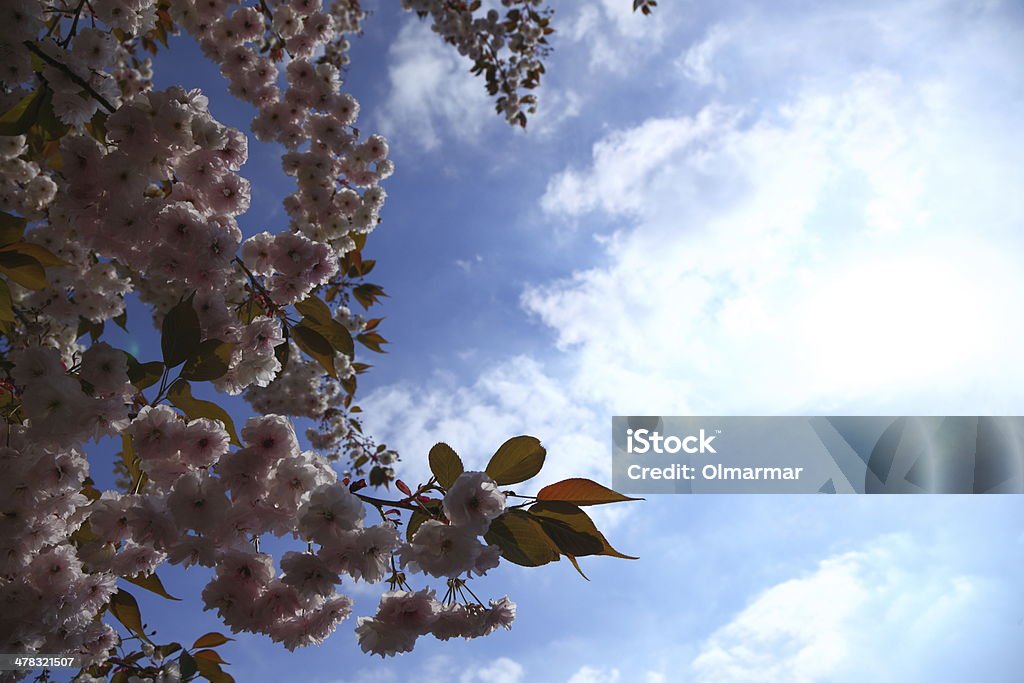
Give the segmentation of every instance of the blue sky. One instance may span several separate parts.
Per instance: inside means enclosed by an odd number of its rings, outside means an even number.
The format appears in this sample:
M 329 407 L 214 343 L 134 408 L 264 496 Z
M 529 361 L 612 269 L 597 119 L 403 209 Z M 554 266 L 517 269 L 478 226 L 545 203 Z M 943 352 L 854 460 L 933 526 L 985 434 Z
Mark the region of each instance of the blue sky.
M 608 431 L 612 414 L 1020 414 L 1024 404 L 1024 365 L 1020 361 L 1023 232 L 1024 8 L 1009 0 L 868 2 L 664 2 L 650 19 L 632 15 L 628 0 L 555 3 L 558 30 L 538 113 L 526 133 L 505 127 L 460 58 L 394 2 L 375 2 L 364 36 L 355 39 L 349 87 L 362 101 L 361 128 L 386 133 L 398 168 L 367 255 L 380 260 L 373 278 L 389 291 L 383 332 L 393 343 L 361 387 L 373 433 L 403 452 L 406 481 L 425 472 L 425 451 L 437 440 L 449 441 L 471 466 L 480 467 L 503 439 L 523 432 L 540 436 L 550 452 L 545 482 L 572 475 L 610 479 Z M 297 670 L 316 683 L 394 682 L 418 674 L 464 683 L 590 683 L 700 681 L 1016 680 L 1023 665 L 1024 593 L 1018 570 L 1024 557 L 1024 505 L 1019 497 L 661 497 L 599 514 L 613 544 L 641 560 L 590 559 L 587 584 L 564 562 L 533 570 L 505 566 L 482 586 L 493 598 L 508 592 L 520 607 L 514 631 L 467 643 L 422 642 L 413 654 L 382 663 L 359 654 L 349 622 L 323 648 L 289 654 L 259 637 L 242 637 L 223 652 L 238 680 L 284 680 Z M 219 119 L 244 129 L 252 113 L 228 96 L 219 75 L 185 38 L 157 60 L 157 81 L 204 88 Z M 245 173 L 256 192 L 242 224 L 247 233 L 285 227 L 280 200 L 292 187 L 278 167 L 279 150 L 252 141 Z M 193 598 L 171 606 L 146 599 L 142 607 L 163 638 L 186 638 L 217 626 Z M 177 595 L 195 594 L 206 576 L 168 573 Z M 358 589 L 360 615 L 373 612 L 373 592 Z

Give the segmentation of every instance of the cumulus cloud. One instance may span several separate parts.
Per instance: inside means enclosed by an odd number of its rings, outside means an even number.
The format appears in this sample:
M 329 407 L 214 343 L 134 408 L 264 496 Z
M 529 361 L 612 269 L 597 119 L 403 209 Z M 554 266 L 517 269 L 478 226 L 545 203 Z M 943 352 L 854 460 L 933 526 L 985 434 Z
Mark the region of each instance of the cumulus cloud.
M 506 657 L 499 657 L 492 662 L 475 669 L 463 673 L 459 679 L 459 683 L 522 683 L 524 679 L 525 670 L 519 663 Z
M 581 3 L 577 12 L 564 20 L 560 32 L 569 40 L 582 46 L 588 57 L 588 69 L 621 75 L 630 73 L 638 64 L 650 58 L 678 24 L 682 14 L 675 11 L 662 12 L 656 17 L 646 17 L 632 11 L 632 3 L 619 0 L 602 0 L 592 3 Z
M 689 47 L 677 62 L 684 76 L 699 85 L 713 85 L 721 90 L 727 86 L 724 77 L 715 68 L 713 62 L 717 52 L 731 37 L 731 32 L 722 25 L 715 25 L 709 29 L 701 40 Z
M 878 539 L 869 547 L 828 557 L 808 572 L 764 590 L 726 624 L 712 632 L 688 667 L 697 683 L 813 683 L 821 681 L 908 680 L 927 675 L 928 680 L 956 680 L 959 668 L 981 667 L 990 674 L 1008 673 L 1006 654 L 982 664 L 984 658 L 962 634 L 959 624 L 967 623 L 978 610 L 989 611 L 1003 599 L 984 579 L 959 573 L 944 563 L 932 564 L 921 561 L 929 552 L 906 537 L 897 535 Z M 953 642 L 962 643 L 957 656 L 963 664 L 949 669 L 947 646 Z M 989 613 L 999 623 L 981 627 L 987 633 L 1007 628 L 1001 608 Z
M 618 669 L 599 669 L 589 666 L 583 666 L 568 679 L 567 683 L 618 683 L 621 679 L 620 673 Z
M 1015 150 L 1024 149 L 1020 100 L 1005 97 L 1000 108 L 977 108 L 994 84 L 981 85 L 962 70 L 962 58 L 999 64 L 1012 56 L 998 40 L 990 53 L 978 53 L 977 39 L 966 38 L 970 56 L 951 49 L 945 69 L 920 75 L 870 67 L 834 79 L 798 81 L 796 93 L 761 108 L 709 105 L 692 115 L 652 118 L 599 140 L 587 168 L 570 167 L 550 180 L 542 205 L 550 214 L 574 219 L 597 215 L 631 223 L 607 239 L 607 263 L 556 282 L 530 287 L 522 304 L 556 332 L 558 344 L 579 363 L 576 389 L 620 413 L 840 412 L 857 411 L 1013 412 L 1021 399 L 1024 370 L 1015 360 L 1023 326 L 1014 311 L 1024 277 L 1017 265 L 1024 254 L 1024 206 L 1016 189 L 1024 180 Z
M 600 440 L 606 420 L 566 391 L 564 382 L 551 375 L 540 363 L 527 357 L 515 357 L 487 369 L 471 385 L 460 384 L 451 377 L 435 376 L 423 382 L 394 384 L 371 392 L 362 401 L 368 426 L 373 433 L 386 435 L 389 443 L 407 456 L 403 472 L 409 471 L 411 480 L 417 475 L 426 480 L 425 455 L 436 442 L 446 441 L 459 453 L 468 469 L 483 469 L 498 446 L 513 435 L 530 434 L 541 439 L 548 452 L 546 465 L 536 485 L 571 476 L 609 477 L 606 444 Z
M 377 123 L 381 131 L 406 144 L 422 150 L 432 150 L 440 145 L 445 136 L 474 141 L 495 116 L 481 81 L 469 74 L 469 64 L 452 48 L 444 43 L 431 30 L 428 23 L 409 17 L 389 49 L 388 64 L 389 92 L 379 112 Z M 393 135 L 400 130 L 401 136 Z

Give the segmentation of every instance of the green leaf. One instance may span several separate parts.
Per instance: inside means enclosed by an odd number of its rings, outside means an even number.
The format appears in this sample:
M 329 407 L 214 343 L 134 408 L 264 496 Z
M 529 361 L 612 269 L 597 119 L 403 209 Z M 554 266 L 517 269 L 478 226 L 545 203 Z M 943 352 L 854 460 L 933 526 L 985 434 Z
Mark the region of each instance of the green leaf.
M 229 434 L 231 443 L 240 446 L 241 444 L 236 432 L 232 419 L 226 411 L 215 403 L 193 398 L 188 381 L 179 378 L 171 386 L 168 393 L 170 402 L 183 411 L 189 419 L 207 418 L 221 421 Z
M 5 280 L 0 280 L 0 321 L 12 323 L 16 320 L 13 309 L 13 304 L 9 287 Z
M 17 242 L 0 248 L 0 253 L 19 253 L 34 258 L 43 266 L 68 266 L 72 264 L 59 258 L 47 249 L 37 244 L 25 242 Z
M 506 441 L 494 454 L 486 467 L 486 472 L 498 485 L 509 485 L 521 482 L 533 477 L 540 471 L 545 461 L 546 451 L 540 444 L 539 440 L 531 436 L 517 436 Z
M 543 487 L 536 496 L 538 500 L 550 500 L 570 502 L 578 506 L 595 505 L 610 503 L 641 500 L 643 499 L 628 497 L 588 479 L 582 478 L 571 478 Z
M 321 334 L 304 323 L 301 323 L 291 328 L 292 337 L 298 346 L 308 355 L 318 361 L 330 377 L 337 379 L 338 375 L 334 363 L 334 349 L 331 343 Z
M 434 445 L 429 452 L 428 461 L 431 472 L 443 488 L 448 489 L 452 486 L 459 475 L 463 473 L 464 469 L 463 463 L 458 455 L 448 444 L 441 442 Z
M 198 670 L 195 659 L 187 651 L 183 651 L 179 658 L 179 668 L 182 681 L 186 681 L 198 672 Z
M 122 442 L 122 448 L 120 456 L 125 466 L 130 478 L 130 485 L 129 492 L 140 491 L 145 483 L 143 479 L 146 475 L 141 469 L 139 460 L 134 451 L 133 440 L 132 436 L 126 432 L 122 432 L 121 436 Z
M 52 100 L 52 91 L 47 88 L 41 101 L 36 119 L 36 123 L 46 135 L 46 139 L 51 140 L 58 140 L 66 134 L 68 130 L 68 126 L 58 119 L 54 112 Z
M 95 486 L 95 482 L 89 477 L 85 477 L 81 491 L 89 500 L 91 502 L 99 499 L 102 494 Z
M 109 115 L 101 109 L 95 113 L 90 122 L 85 124 L 85 129 L 95 139 L 102 144 L 106 144 L 106 122 Z
M 195 295 L 193 294 L 173 307 L 165 316 L 162 324 L 161 345 L 165 365 L 169 368 L 174 368 L 194 356 L 199 350 L 201 339 L 201 329 L 199 319 L 192 303 Z
M 96 323 L 81 316 L 77 328 L 77 337 L 79 338 L 88 333 L 94 344 L 102 335 L 106 325 L 103 321 Z
M 420 510 L 414 510 L 411 515 L 406 528 L 406 537 L 407 541 L 411 542 L 413 537 L 420 526 L 431 518 L 430 516 Z
M 282 343 L 274 347 L 275 356 L 281 365 L 281 371 L 283 372 L 288 363 L 290 352 L 290 346 L 287 340 Z
M 321 325 L 325 324 L 332 319 L 331 310 L 318 296 L 312 295 L 295 305 L 296 309 L 306 317 Z
M 484 537 L 488 544 L 494 544 L 500 548 L 505 559 L 515 564 L 531 567 L 543 565 L 559 559 L 559 551 L 537 521 L 524 511 L 512 509 L 507 511 L 492 521 L 488 531 Z
M 218 632 L 209 632 L 197 639 L 192 646 L 192 649 L 201 648 L 208 648 L 220 646 L 235 639 L 226 636 Z
M 388 343 L 386 339 L 377 332 L 368 332 L 357 335 L 356 339 L 367 348 L 377 353 L 383 354 L 388 352 L 384 351 L 381 345 Z
M 374 466 L 369 473 L 369 479 L 370 485 L 375 487 L 382 486 L 387 486 L 390 480 L 388 471 L 386 468 L 379 466 Z
M 20 100 L 0 118 L 0 136 L 14 136 L 26 134 L 36 120 L 46 86 L 40 86 L 37 90 L 25 96 Z
M 193 656 L 198 659 L 204 659 L 219 664 L 228 664 L 215 650 L 209 649 L 204 649 L 193 653 Z
M 26 254 L 11 252 L 2 252 L 0 256 L 0 272 L 6 274 L 10 279 L 28 289 L 37 290 L 45 289 L 49 284 L 42 264 L 35 258 Z
M 346 327 L 337 321 L 330 318 L 324 325 L 308 318 L 303 318 L 302 324 L 317 332 L 329 342 L 334 349 L 352 358 L 354 355 L 354 344 L 351 334 Z
M 120 589 L 110 598 L 109 609 L 118 621 L 134 634 L 149 642 L 149 638 L 145 632 L 141 618 L 141 613 L 134 597 L 126 591 Z
M 133 584 L 144 588 L 167 599 L 175 601 L 180 601 L 180 599 L 172 596 L 167 592 L 157 574 L 155 572 L 150 574 L 140 574 L 133 576 L 122 576 L 123 579 Z
M 544 531 L 563 555 L 578 557 L 601 554 L 603 547 L 602 541 L 598 536 L 583 530 L 576 529 L 568 522 L 562 519 L 553 518 L 542 514 L 533 515 Z
M 5 245 L 20 241 L 22 240 L 27 223 L 27 219 L 23 217 L 17 216 L 0 211 L 0 245 Z
M 201 676 L 205 678 L 212 683 L 234 683 L 233 677 L 223 671 L 218 663 L 206 658 L 202 658 L 193 656 L 195 663 Z
M 121 329 L 127 332 L 127 309 L 124 309 L 121 314 L 114 317 L 113 320 Z
M 211 381 L 222 377 L 228 370 L 234 345 L 214 339 L 202 341 L 195 355 L 187 360 L 181 372 L 181 377 L 194 381 Z
M 570 562 L 574 568 L 585 580 L 589 581 L 589 579 L 582 570 L 578 562 L 576 557 L 571 555 L 566 555 Z
M 157 383 L 163 375 L 164 369 L 164 364 L 159 361 L 153 361 L 145 363 L 141 363 L 130 354 L 125 353 L 128 357 L 128 376 L 131 383 L 140 391 L 145 389 Z
M 598 541 L 596 552 L 572 552 L 568 553 L 576 556 L 595 555 L 604 555 L 627 559 L 638 559 L 615 550 L 597 528 L 589 516 L 575 504 L 558 501 L 540 501 L 530 507 L 529 514 L 540 519 L 546 533 L 556 528 L 560 530 L 558 537 L 566 543 L 579 542 L 581 547 L 587 547 L 579 536 L 569 536 L 568 531 L 592 537 Z
M 182 647 L 177 641 L 163 645 L 157 646 L 155 649 L 163 658 L 167 658 L 172 654 L 182 649 Z

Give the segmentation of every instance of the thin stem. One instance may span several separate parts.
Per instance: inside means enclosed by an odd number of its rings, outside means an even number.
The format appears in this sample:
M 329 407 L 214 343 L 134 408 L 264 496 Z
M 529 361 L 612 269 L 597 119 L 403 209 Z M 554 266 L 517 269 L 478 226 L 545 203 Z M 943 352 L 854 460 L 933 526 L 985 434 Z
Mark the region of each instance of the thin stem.
M 70 42 L 77 33 L 77 27 L 83 9 L 86 3 L 86 0 L 81 0 L 75 11 L 72 25 L 68 34 L 60 44 L 62 48 L 66 48 Z
M 390 501 L 369 496 L 358 493 L 353 493 L 358 497 L 365 502 L 379 507 L 383 506 L 400 508 L 412 511 L 416 511 L 420 509 L 408 503 L 400 501 Z

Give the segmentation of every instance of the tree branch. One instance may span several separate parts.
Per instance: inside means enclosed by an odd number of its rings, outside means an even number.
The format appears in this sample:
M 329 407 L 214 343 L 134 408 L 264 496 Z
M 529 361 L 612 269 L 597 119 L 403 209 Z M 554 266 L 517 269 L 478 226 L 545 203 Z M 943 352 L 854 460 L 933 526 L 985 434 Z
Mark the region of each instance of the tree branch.
M 75 83 L 81 87 L 98 102 L 109 112 L 113 113 L 117 109 L 93 88 L 88 82 L 83 79 L 64 64 L 43 52 L 33 41 L 24 41 L 24 45 L 32 52 L 50 65 L 59 70 L 66 75 Z

